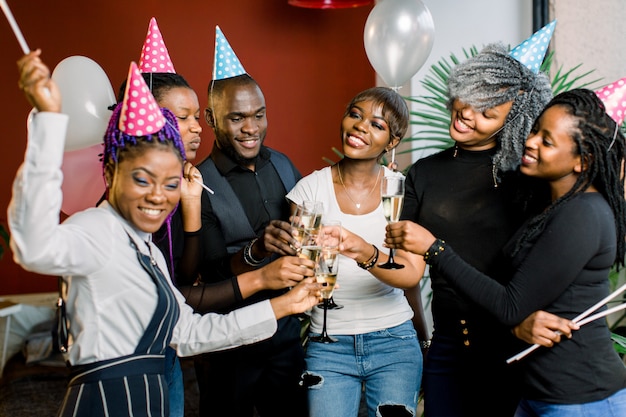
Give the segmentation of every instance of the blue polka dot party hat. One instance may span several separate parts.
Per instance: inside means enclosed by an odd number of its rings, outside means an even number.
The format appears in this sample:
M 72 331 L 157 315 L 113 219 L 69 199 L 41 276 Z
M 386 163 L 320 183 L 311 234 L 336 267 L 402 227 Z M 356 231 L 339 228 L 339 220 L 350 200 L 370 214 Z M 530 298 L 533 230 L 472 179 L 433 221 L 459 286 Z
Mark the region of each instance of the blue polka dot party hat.
M 241 75 L 246 74 L 246 72 L 218 25 L 216 26 L 214 64 L 212 80 L 218 80 L 235 77 Z
M 523 64 L 534 73 L 538 73 L 544 58 L 547 52 L 550 41 L 553 34 L 556 23 L 556 20 L 554 20 L 536 32 L 529 38 L 511 50 L 510 55 Z

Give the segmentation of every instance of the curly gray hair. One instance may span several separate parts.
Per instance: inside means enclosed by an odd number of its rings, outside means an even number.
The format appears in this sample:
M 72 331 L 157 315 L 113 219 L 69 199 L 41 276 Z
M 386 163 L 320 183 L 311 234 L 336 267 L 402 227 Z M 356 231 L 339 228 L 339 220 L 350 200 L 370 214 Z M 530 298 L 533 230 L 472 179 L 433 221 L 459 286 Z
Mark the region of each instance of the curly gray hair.
M 456 98 L 481 112 L 513 100 L 511 109 L 503 126 L 496 134 L 498 150 L 494 156 L 493 161 L 497 173 L 516 169 L 520 163 L 525 141 L 531 130 L 535 120 L 553 95 L 548 77 L 544 73 L 535 74 L 510 55 L 502 43 L 488 45 L 476 55 L 459 64 L 451 70 L 448 80 L 448 109 Z

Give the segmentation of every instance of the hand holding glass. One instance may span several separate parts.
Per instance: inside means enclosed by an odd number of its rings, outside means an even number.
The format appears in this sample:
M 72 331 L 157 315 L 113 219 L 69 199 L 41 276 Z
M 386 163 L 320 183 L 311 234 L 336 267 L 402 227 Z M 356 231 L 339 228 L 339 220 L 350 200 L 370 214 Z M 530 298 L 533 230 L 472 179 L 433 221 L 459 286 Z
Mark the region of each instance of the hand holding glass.
M 394 223 L 400 220 L 399 219 L 402 211 L 405 187 L 405 177 L 400 175 L 394 175 L 390 176 L 384 176 L 381 185 L 381 194 L 384 214 L 388 223 Z M 404 265 L 396 263 L 394 260 L 394 249 L 389 249 L 389 257 L 386 263 L 377 266 L 384 269 L 399 269 L 404 268 Z
M 327 312 L 330 298 L 331 298 L 336 283 L 338 270 L 339 258 L 339 246 L 341 234 L 341 224 L 337 222 L 323 224 L 318 237 L 318 239 L 321 249 L 318 256 L 315 269 L 316 281 L 322 285 L 322 296 L 324 304 L 323 327 L 321 335 L 310 338 L 311 342 L 333 343 L 337 340 L 328 335 L 327 330 Z

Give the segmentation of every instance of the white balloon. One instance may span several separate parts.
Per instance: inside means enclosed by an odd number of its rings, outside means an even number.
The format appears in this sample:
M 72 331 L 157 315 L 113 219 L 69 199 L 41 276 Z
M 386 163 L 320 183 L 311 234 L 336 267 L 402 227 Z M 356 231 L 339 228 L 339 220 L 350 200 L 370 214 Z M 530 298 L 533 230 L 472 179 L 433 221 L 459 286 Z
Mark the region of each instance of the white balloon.
M 412 78 L 426 61 L 432 49 L 434 38 L 434 24 L 431 13 L 421 0 L 384 0 L 378 2 L 371 11 L 366 21 L 364 33 L 364 43 L 367 56 L 372 66 L 383 80 L 391 87 L 399 87 Z
M 51 77 L 57 84 L 61 93 L 62 101 L 62 112 L 69 116 L 69 120 L 65 146 L 65 151 L 72 151 L 89 147 L 101 143 L 112 112 L 108 110 L 109 106 L 117 102 L 109 79 L 103 69 L 92 59 L 82 56 L 71 56 L 61 61 L 55 68 Z

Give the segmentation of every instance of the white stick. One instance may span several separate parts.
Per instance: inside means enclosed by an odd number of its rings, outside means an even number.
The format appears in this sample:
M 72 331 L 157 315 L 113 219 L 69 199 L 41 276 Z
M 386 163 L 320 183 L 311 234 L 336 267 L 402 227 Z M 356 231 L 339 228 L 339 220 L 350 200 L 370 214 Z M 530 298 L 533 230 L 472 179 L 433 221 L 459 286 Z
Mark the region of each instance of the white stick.
M 6 1 L 7 0 L 0 0 L 0 5 L 19 43 L 21 47 L 24 54 L 29 54 L 30 50 L 19 27 L 16 22 Z
M 578 322 L 579 326 L 582 326 L 586 324 L 599 318 L 601 318 L 621 310 L 626 309 L 626 303 L 624 303 L 606 310 L 588 317 Z
M 200 185 L 207 191 L 212 194 L 214 194 L 214 191 L 210 188 L 207 186 L 202 182 L 196 178 L 193 178 L 193 181 Z
M 577 323 L 586 317 L 598 308 L 605 304 L 609 301 L 614 298 L 625 290 L 626 290 L 626 284 L 624 284 L 615 291 L 582 313 L 572 320 L 575 323 Z M 540 344 L 535 344 L 506 360 L 507 364 L 509 364 L 513 362 L 521 359 L 540 347 Z
M 572 320 L 572 321 L 576 323 L 586 317 L 594 311 L 605 304 L 609 301 L 614 298 L 625 290 L 626 290 L 626 283 L 612 293 L 588 309 Z

